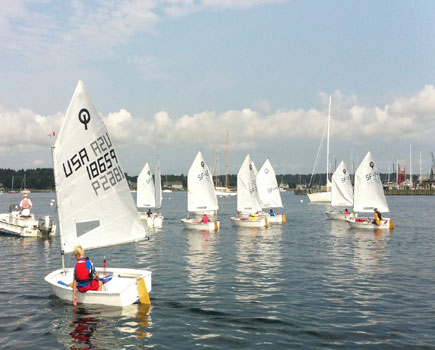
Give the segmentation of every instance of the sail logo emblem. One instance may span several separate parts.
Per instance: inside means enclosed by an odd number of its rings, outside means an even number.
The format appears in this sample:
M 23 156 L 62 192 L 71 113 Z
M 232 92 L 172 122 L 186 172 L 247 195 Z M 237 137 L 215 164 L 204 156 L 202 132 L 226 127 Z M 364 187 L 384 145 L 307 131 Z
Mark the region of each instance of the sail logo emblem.
M 204 161 L 201 161 L 201 167 L 204 168 Z
M 90 115 L 89 111 L 85 108 L 82 108 L 79 113 L 78 116 L 79 122 L 85 125 L 85 130 L 88 130 L 87 125 L 90 121 L 91 118 Z
M 347 170 L 346 172 L 346 169 L 343 169 L 343 173 L 346 174 Z
M 269 169 L 267 168 L 264 170 L 265 174 L 268 174 L 269 173 Z
M 249 170 L 252 170 L 252 164 L 249 164 Z
M 149 170 L 147 173 L 150 177 L 151 173 Z
M 370 162 L 369 165 L 373 170 L 374 167 L 374 162 Z

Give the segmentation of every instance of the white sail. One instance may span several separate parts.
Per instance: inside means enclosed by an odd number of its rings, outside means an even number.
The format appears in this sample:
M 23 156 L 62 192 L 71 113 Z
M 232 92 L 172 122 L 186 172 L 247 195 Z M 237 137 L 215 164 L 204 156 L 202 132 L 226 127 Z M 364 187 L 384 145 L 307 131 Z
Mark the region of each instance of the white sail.
M 75 245 L 80 244 L 85 249 L 89 249 L 125 243 L 145 239 L 146 233 L 138 214 L 119 159 L 102 118 L 87 93 L 83 83 L 79 81 L 67 111 L 53 150 L 53 158 L 61 242 L 61 249 L 66 253 L 72 253 Z
M 158 159 L 156 166 L 155 179 L 155 208 L 161 208 L 162 202 L 162 193 L 161 176 L 161 172 L 160 163 Z
M 251 160 L 249 153 L 245 159 L 237 175 L 237 210 L 243 213 L 255 213 L 262 210 L 261 209 L 256 182 L 256 176 L 257 172 L 254 164 Z
M 276 179 L 276 175 L 274 170 L 268 158 L 262 166 L 259 171 L 256 177 L 256 182 L 259 196 L 262 208 L 282 208 L 282 202 L 279 187 Z
M 385 212 L 389 212 L 389 210 L 384 193 L 379 171 L 370 151 L 369 151 L 358 168 L 355 174 L 354 210 L 356 212 L 373 212 L 374 208 L 378 208 L 381 213 Z
M 198 152 L 188 172 L 188 211 L 193 212 L 213 211 L 218 210 L 218 203 L 214 187 L 211 173 L 200 151 Z
M 331 202 L 331 206 L 340 206 L 347 207 L 345 206 L 353 207 L 353 189 L 350 174 L 346 165 L 343 160 L 339 165 L 335 171 L 332 176 Z
M 156 206 L 155 188 L 153 178 L 150 167 L 148 162 L 147 162 L 138 177 L 137 182 L 137 208 L 155 208 Z

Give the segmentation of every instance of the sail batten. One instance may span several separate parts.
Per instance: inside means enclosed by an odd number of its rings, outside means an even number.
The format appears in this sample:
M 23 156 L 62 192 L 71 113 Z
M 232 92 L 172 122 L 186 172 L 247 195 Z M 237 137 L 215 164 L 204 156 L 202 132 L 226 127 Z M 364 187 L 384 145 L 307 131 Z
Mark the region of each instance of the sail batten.
M 146 233 L 138 214 L 117 153 L 101 116 L 89 97 L 83 83 L 79 81 L 67 111 L 55 144 L 53 148 L 53 158 L 61 241 L 61 249 L 66 253 L 72 253 L 75 245 L 80 244 L 85 249 L 90 249 L 127 243 L 145 239 Z M 84 233 L 78 232 L 77 223 L 99 222 L 98 226 Z

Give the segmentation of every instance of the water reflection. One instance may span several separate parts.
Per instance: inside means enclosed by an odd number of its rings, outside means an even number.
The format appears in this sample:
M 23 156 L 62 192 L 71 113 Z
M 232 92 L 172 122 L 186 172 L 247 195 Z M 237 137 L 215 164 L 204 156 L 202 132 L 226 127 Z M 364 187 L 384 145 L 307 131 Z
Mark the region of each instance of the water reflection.
M 269 229 L 249 228 L 238 227 L 238 238 L 236 242 L 236 251 L 237 263 L 235 277 L 237 284 L 237 292 L 235 296 L 238 301 L 251 301 L 263 297 L 267 297 L 280 291 L 282 286 L 282 257 L 281 253 L 282 229 L 282 225 L 271 225 Z
M 203 294 L 215 292 L 216 288 L 216 272 L 219 261 L 216 252 L 216 247 L 219 237 L 219 232 L 186 230 L 187 234 L 188 251 L 185 257 L 186 263 L 186 269 L 188 273 L 188 282 L 193 287 L 193 291 L 188 297 L 203 297 Z
M 116 348 L 121 348 L 129 346 L 136 347 L 143 345 L 143 340 L 152 336 L 150 330 L 152 326 L 151 317 L 151 308 L 149 305 L 135 304 L 122 308 L 112 307 L 81 305 L 74 307 L 61 301 L 54 297 L 54 301 L 51 306 L 52 312 L 57 315 L 63 312 L 65 321 L 62 322 L 61 318 L 57 317 L 58 324 L 53 324 L 53 331 L 58 335 L 58 339 L 66 348 L 71 349 Z

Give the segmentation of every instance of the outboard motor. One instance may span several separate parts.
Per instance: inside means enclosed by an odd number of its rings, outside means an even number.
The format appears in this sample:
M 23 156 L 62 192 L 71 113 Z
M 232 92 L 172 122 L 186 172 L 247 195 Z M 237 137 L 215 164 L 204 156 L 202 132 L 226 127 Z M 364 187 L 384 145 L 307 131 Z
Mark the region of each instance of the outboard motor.
M 53 221 L 51 216 L 46 216 L 44 217 L 39 219 L 38 226 L 38 227 L 41 232 L 43 237 L 48 237 L 50 233 L 52 230 L 53 225 Z
M 21 208 L 20 208 L 19 204 L 11 204 L 10 207 L 10 213 L 16 212 L 20 212 Z

